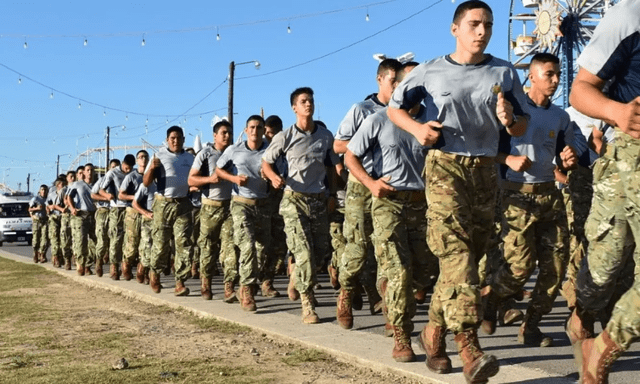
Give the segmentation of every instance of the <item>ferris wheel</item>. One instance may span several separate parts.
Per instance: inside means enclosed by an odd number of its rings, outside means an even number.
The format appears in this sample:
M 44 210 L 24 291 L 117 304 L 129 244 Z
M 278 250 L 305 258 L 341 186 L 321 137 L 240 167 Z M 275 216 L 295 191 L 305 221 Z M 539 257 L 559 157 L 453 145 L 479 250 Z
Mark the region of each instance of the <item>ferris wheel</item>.
M 509 23 L 508 55 L 509 59 L 522 74 L 523 83 L 527 82 L 528 69 L 530 60 L 533 55 L 540 52 L 551 52 L 560 58 L 562 74 L 559 89 L 555 96 L 554 101 L 561 101 L 564 108 L 569 107 L 569 94 L 573 80 L 578 69 L 575 61 L 592 37 L 594 30 L 607 10 L 613 6 L 619 0 L 511 0 Z

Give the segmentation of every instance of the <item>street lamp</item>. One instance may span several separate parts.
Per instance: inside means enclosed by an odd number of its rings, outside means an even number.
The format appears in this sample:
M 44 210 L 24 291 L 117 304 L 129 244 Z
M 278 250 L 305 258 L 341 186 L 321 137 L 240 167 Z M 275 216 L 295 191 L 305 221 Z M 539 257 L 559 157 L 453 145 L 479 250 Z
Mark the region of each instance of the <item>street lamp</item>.
M 231 137 L 233 141 L 233 99 L 234 77 L 235 67 L 240 65 L 253 63 L 256 69 L 260 69 L 260 63 L 256 60 L 252 60 L 250 61 L 242 62 L 237 64 L 233 61 L 230 62 L 229 69 L 229 82 L 228 105 L 228 116 L 227 118 L 231 126 L 230 133 Z

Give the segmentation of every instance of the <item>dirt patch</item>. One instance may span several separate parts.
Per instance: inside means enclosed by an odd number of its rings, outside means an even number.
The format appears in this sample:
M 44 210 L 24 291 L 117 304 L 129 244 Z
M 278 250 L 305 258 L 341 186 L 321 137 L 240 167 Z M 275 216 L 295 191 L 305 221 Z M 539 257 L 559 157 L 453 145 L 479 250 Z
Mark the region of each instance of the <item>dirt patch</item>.
M 58 383 L 120 383 L 125 382 L 148 383 L 178 382 L 221 383 L 373 383 L 414 383 L 407 379 L 343 363 L 320 351 L 306 348 L 255 332 L 248 328 L 209 318 L 200 318 L 186 312 L 162 306 L 155 306 L 99 289 L 85 287 L 39 267 L 15 262 L 0 258 L 0 270 L 6 272 L 0 282 L 0 382 Z

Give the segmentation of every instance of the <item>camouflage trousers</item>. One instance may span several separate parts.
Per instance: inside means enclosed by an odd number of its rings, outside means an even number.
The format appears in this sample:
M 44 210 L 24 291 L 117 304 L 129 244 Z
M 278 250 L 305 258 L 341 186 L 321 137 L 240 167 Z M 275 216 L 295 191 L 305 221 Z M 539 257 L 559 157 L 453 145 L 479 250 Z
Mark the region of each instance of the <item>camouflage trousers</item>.
M 146 268 L 150 267 L 151 256 L 152 246 L 152 234 L 153 220 L 142 216 L 141 221 L 140 240 L 138 252 L 140 256 L 140 261 L 142 265 Z
M 339 273 L 340 286 L 348 290 L 352 290 L 356 287 L 359 279 L 364 286 L 375 287 L 377 271 L 377 266 L 372 239 L 373 232 L 372 211 L 372 195 L 368 188 L 351 177 L 348 182 L 345 203 L 344 235 L 346 243 L 340 262 Z
M 408 332 L 412 331 L 412 320 L 416 312 L 416 304 L 413 292 L 413 288 L 421 289 L 425 287 L 432 270 L 437 267 L 438 261 L 429 250 L 426 243 L 426 201 L 424 191 L 401 191 L 392 193 L 383 198 L 372 197 L 372 213 L 374 232 L 375 250 L 378 262 L 383 275 L 388 279 L 388 284 L 384 299 L 388 309 L 387 318 L 390 324 L 401 327 Z
M 231 204 L 231 213 L 233 220 L 233 236 L 235 245 L 240 250 L 239 265 L 240 285 L 255 285 L 259 283 L 259 276 L 265 261 L 265 252 L 270 241 L 270 213 L 267 199 L 260 199 L 256 200 L 256 204 L 250 204 L 238 200 L 235 196 Z
M 121 263 L 123 255 L 124 235 L 124 221 L 126 213 L 126 207 L 111 207 L 109 213 L 109 260 L 111 264 L 117 264 Z
M 77 265 L 90 266 L 93 262 L 95 258 L 95 229 L 94 212 L 82 211 L 77 211 L 77 215 L 71 215 L 71 224 L 73 243 L 73 252 L 76 257 L 76 261 Z
M 632 237 L 636 245 L 640 242 L 640 195 L 637 191 L 640 187 L 640 165 L 637 160 L 640 156 L 640 142 L 617 129 L 614 144 L 607 147 L 607 152 L 596 164 L 593 171 L 594 185 L 594 196 L 591 210 L 585 229 L 589 245 L 586 261 L 581 267 L 577 280 L 578 305 L 587 310 L 597 310 L 606 305 L 615 291 L 617 281 L 623 277 L 628 267 L 630 252 L 623 251 Z M 614 342 L 626 350 L 631 343 L 640 337 L 640 262 L 640 252 L 636 251 L 632 254 L 636 265 L 633 285 L 617 302 L 606 328 Z
M 343 233 L 344 215 L 344 208 L 340 208 L 329 214 L 330 231 L 332 250 L 331 266 L 339 272 L 341 260 L 346 244 L 346 240 Z
M 52 257 L 62 257 L 62 252 L 60 239 L 61 219 L 61 215 L 50 215 L 48 219 L 48 235 L 51 248 L 51 253 Z
M 95 233 L 96 237 L 96 253 L 97 257 L 103 257 L 104 255 L 108 255 L 109 249 L 109 208 L 103 207 L 97 209 L 95 215 L 95 225 L 96 229 Z
M 125 232 L 124 236 L 123 257 L 123 261 L 126 261 L 130 265 L 136 266 L 139 259 L 139 252 L 141 224 L 141 216 L 133 207 L 128 207 L 126 210 L 124 224 Z
M 40 218 L 32 217 L 32 245 L 35 252 L 46 253 L 48 246 L 47 222 L 47 218 Z
M 60 241 L 62 253 L 65 260 L 71 261 L 72 255 L 72 245 L 71 226 L 70 213 L 66 212 L 61 215 Z
M 494 213 L 494 217 L 492 231 L 486 247 L 486 254 L 481 258 L 478 269 L 479 279 L 481 286 L 488 285 L 492 277 L 500 268 L 504 263 L 502 233 L 502 216 L 503 216 L 501 203 L 502 199 L 502 195 L 501 190 L 498 190 Z
M 561 191 L 556 188 L 555 183 L 550 183 L 549 189 L 537 194 L 504 189 L 502 199 L 504 222 L 503 226 L 504 254 L 505 263 L 492 278 L 491 285 L 492 291 L 503 299 L 520 292 L 537 267 L 539 271 L 529 308 L 540 314 L 546 314 L 550 312 L 565 274 L 568 257 L 569 238 L 565 207 Z
M 193 254 L 191 262 L 199 265 L 200 259 L 200 248 L 198 244 L 198 241 L 200 233 L 200 207 L 193 207 L 192 212 L 192 222 L 193 228 L 191 241 L 193 245 Z
M 190 263 L 192 256 L 191 231 L 192 231 L 191 214 L 192 206 L 190 202 L 187 198 L 174 199 L 169 199 L 160 195 L 156 195 L 153 204 L 152 249 L 150 267 L 152 271 L 159 274 L 169 265 L 171 254 L 171 240 L 174 239 L 175 251 L 174 261 L 175 277 L 175 281 L 184 281 L 188 278 L 191 267 Z
M 225 281 L 234 281 L 237 276 L 237 263 L 233 249 L 233 232 L 232 228 L 233 224 L 230 214 L 230 200 L 222 201 L 210 201 L 216 205 L 208 204 L 209 200 L 203 200 L 203 204 L 200 210 L 200 232 L 199 236 L 200 260 L 200 272 L 201 276 L 211 278 L 218 258 L 223 266 Z M 228 251 L 233 254 L 232 260 L 226 261 Z M 228 272 L 224 265 L 229 265 L 232 270 Z
M 575 281 L 588 246 L 584 230 L 585 225 L 591 205 L 591 200 L 593 196 L 593 177 L 591 169 L 579 166 L 578 168 L 569 172 L 568 177 L 568 187 L 562 188 L 567 214 L 567 219 L 569 230 L 570 241 L 569 246 L 569 260 L 566 275 L 567 278 L 560 291 L 567 301 L 567 304 L 570 309 L 574 308 L 576 304 Z
M 305 194 L 286 190 L 284 194 L 279 211 L 284 219 L 287 245 L 295 260 L 293 275 L 296 290 L 302 294 L 308 293 L 316 283 L 316 276 L 317 266 L 330 256 L 331 250 L 326 195 L 322 193 L 316 194 Z
M 443 326 L 455 333 L 478 327 L 482 315 L 480 297 L 478 268 L 479 262 L 486 251 L 486 244 L 491 235 L 497 186 L 495 163 L 493 158 L 460 156 L 444 153 L 438 150 L 431 150 L 428 154 L 426 164 L 427 194 L 428 211 L 427 240 L 430 249 L 439 260 L 440 272 L 429 307 L 429 322 L 436 326 Z
M 271 238 L 266 255 L 266 259 L 263 270 L 261 272 L 261 281 L 273 280 L 276 272 L 277 265 L 284 262 L 287 252 L 286 237 L 284 229 L 284 221 L 282 216 L 278 213 L 284 190 L 279 189 L 271 189 L 269 196 L 269 203 L 271 226 Z

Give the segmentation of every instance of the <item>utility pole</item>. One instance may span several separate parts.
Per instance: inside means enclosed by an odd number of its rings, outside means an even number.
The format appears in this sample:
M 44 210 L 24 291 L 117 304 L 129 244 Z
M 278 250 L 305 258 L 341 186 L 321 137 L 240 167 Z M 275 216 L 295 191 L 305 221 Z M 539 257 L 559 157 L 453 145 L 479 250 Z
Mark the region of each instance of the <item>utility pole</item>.
M 229 84 L 228 101 L 228 111 L 227 118 L 230 124 L 230 131 L 229 133 L 231 138 L 232 143 L 234 139 L 233 126 L 233 101 L 234 93 L 233 95 L 234 87 L 234 82 L 235 62 L 231 60 L 229 67 L 229 78 L 228 80 Z
M 111 127 L 107 126 L 106 131 L 106 155 L 105 170 L 107 170 L 109 165 L 109 159 L 110 141 L 109 143 L 110 135 L 110 128 Z
M 56 168 L 56 178 L 58 177 L 59 173 L 59 168 L 60 156 L 58 153 L 57 157 Z
M 30 191 L 30 173 L 28 173 L 26 182 L 27 186 L 27 193 L 31 192 Z

